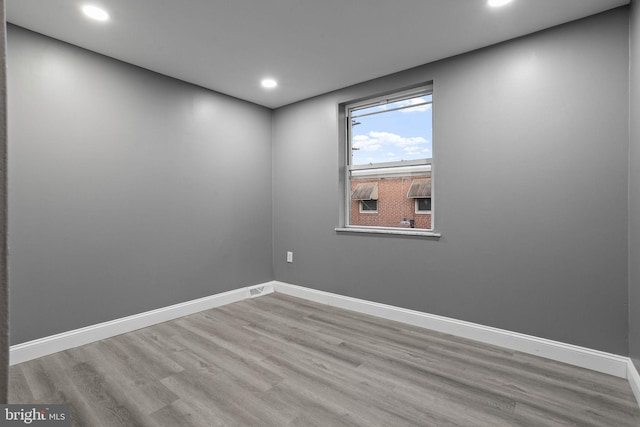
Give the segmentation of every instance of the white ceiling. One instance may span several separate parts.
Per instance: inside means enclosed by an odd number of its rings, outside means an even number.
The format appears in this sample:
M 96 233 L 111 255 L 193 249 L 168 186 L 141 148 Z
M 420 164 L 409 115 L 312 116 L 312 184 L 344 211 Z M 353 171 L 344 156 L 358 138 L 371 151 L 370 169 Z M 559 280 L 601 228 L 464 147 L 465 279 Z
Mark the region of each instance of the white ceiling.
M 268 107 L 273 108 L 388 74 L 489 45 L 627 4 L 630 0 L 516 0 L 501 9 L 489 8 L 483 0 L 132 0 L 6 0 L 7 19 L 10 23 L 170 76 Z M 101 6 L 111 14 L 111 22 L 99 23 L 86 19 L 79 10 L 84 2 Z M 267 75 L 280 81 L 278 89 L 264 90 L 259 81 Z

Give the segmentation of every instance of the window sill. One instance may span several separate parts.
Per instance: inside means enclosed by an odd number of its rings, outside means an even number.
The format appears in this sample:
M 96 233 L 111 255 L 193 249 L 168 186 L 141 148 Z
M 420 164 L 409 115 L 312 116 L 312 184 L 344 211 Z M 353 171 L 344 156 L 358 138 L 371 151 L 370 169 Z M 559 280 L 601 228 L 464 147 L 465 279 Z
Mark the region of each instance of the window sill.
M 390 235 L 403 236 L 426 237 L 433 237 L 437 238 L 441 237 L 441 233 L 428 230 L 400 229 L 371 228 L 359 227 L 337 227 L 334 231 L 341 233 L 371 234 L 377 234 Z

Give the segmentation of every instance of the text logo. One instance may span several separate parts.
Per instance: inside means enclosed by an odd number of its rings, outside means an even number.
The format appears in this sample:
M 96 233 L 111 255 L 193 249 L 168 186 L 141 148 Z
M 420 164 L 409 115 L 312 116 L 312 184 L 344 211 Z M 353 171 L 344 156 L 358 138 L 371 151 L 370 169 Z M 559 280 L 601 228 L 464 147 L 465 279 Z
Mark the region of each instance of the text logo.
M 35 405 L 10 404 L 6 405 L 0 405 L 0 426 L 27 426 L 50 427 L 70 427 L 70 407 L 68 404 L 50 405 Z

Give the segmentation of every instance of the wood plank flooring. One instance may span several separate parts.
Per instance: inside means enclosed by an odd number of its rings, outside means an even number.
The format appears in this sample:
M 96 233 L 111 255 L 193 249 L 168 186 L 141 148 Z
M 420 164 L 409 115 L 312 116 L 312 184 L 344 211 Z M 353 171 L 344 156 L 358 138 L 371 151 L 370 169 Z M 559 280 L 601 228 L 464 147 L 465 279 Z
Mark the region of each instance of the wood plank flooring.
M 10 403 L 71 403 L 73 426 L 324 426 L 475 426 L 602 426 L 611 427 L 640 426 L 640 411 L 625 380 L 460 338 L 334 308 L 279 294 L 274 294 L 217 308 L 10 367 Z

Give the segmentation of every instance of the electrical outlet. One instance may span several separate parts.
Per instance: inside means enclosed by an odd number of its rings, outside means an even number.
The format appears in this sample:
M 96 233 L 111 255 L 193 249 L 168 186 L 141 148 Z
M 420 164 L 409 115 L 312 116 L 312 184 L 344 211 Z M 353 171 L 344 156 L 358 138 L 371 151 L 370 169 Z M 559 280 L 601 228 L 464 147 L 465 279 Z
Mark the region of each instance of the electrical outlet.
M 289 251 L 287 251 L 287 261 L 288 263 L 292 263 L 293 261 L 293 252 Z

